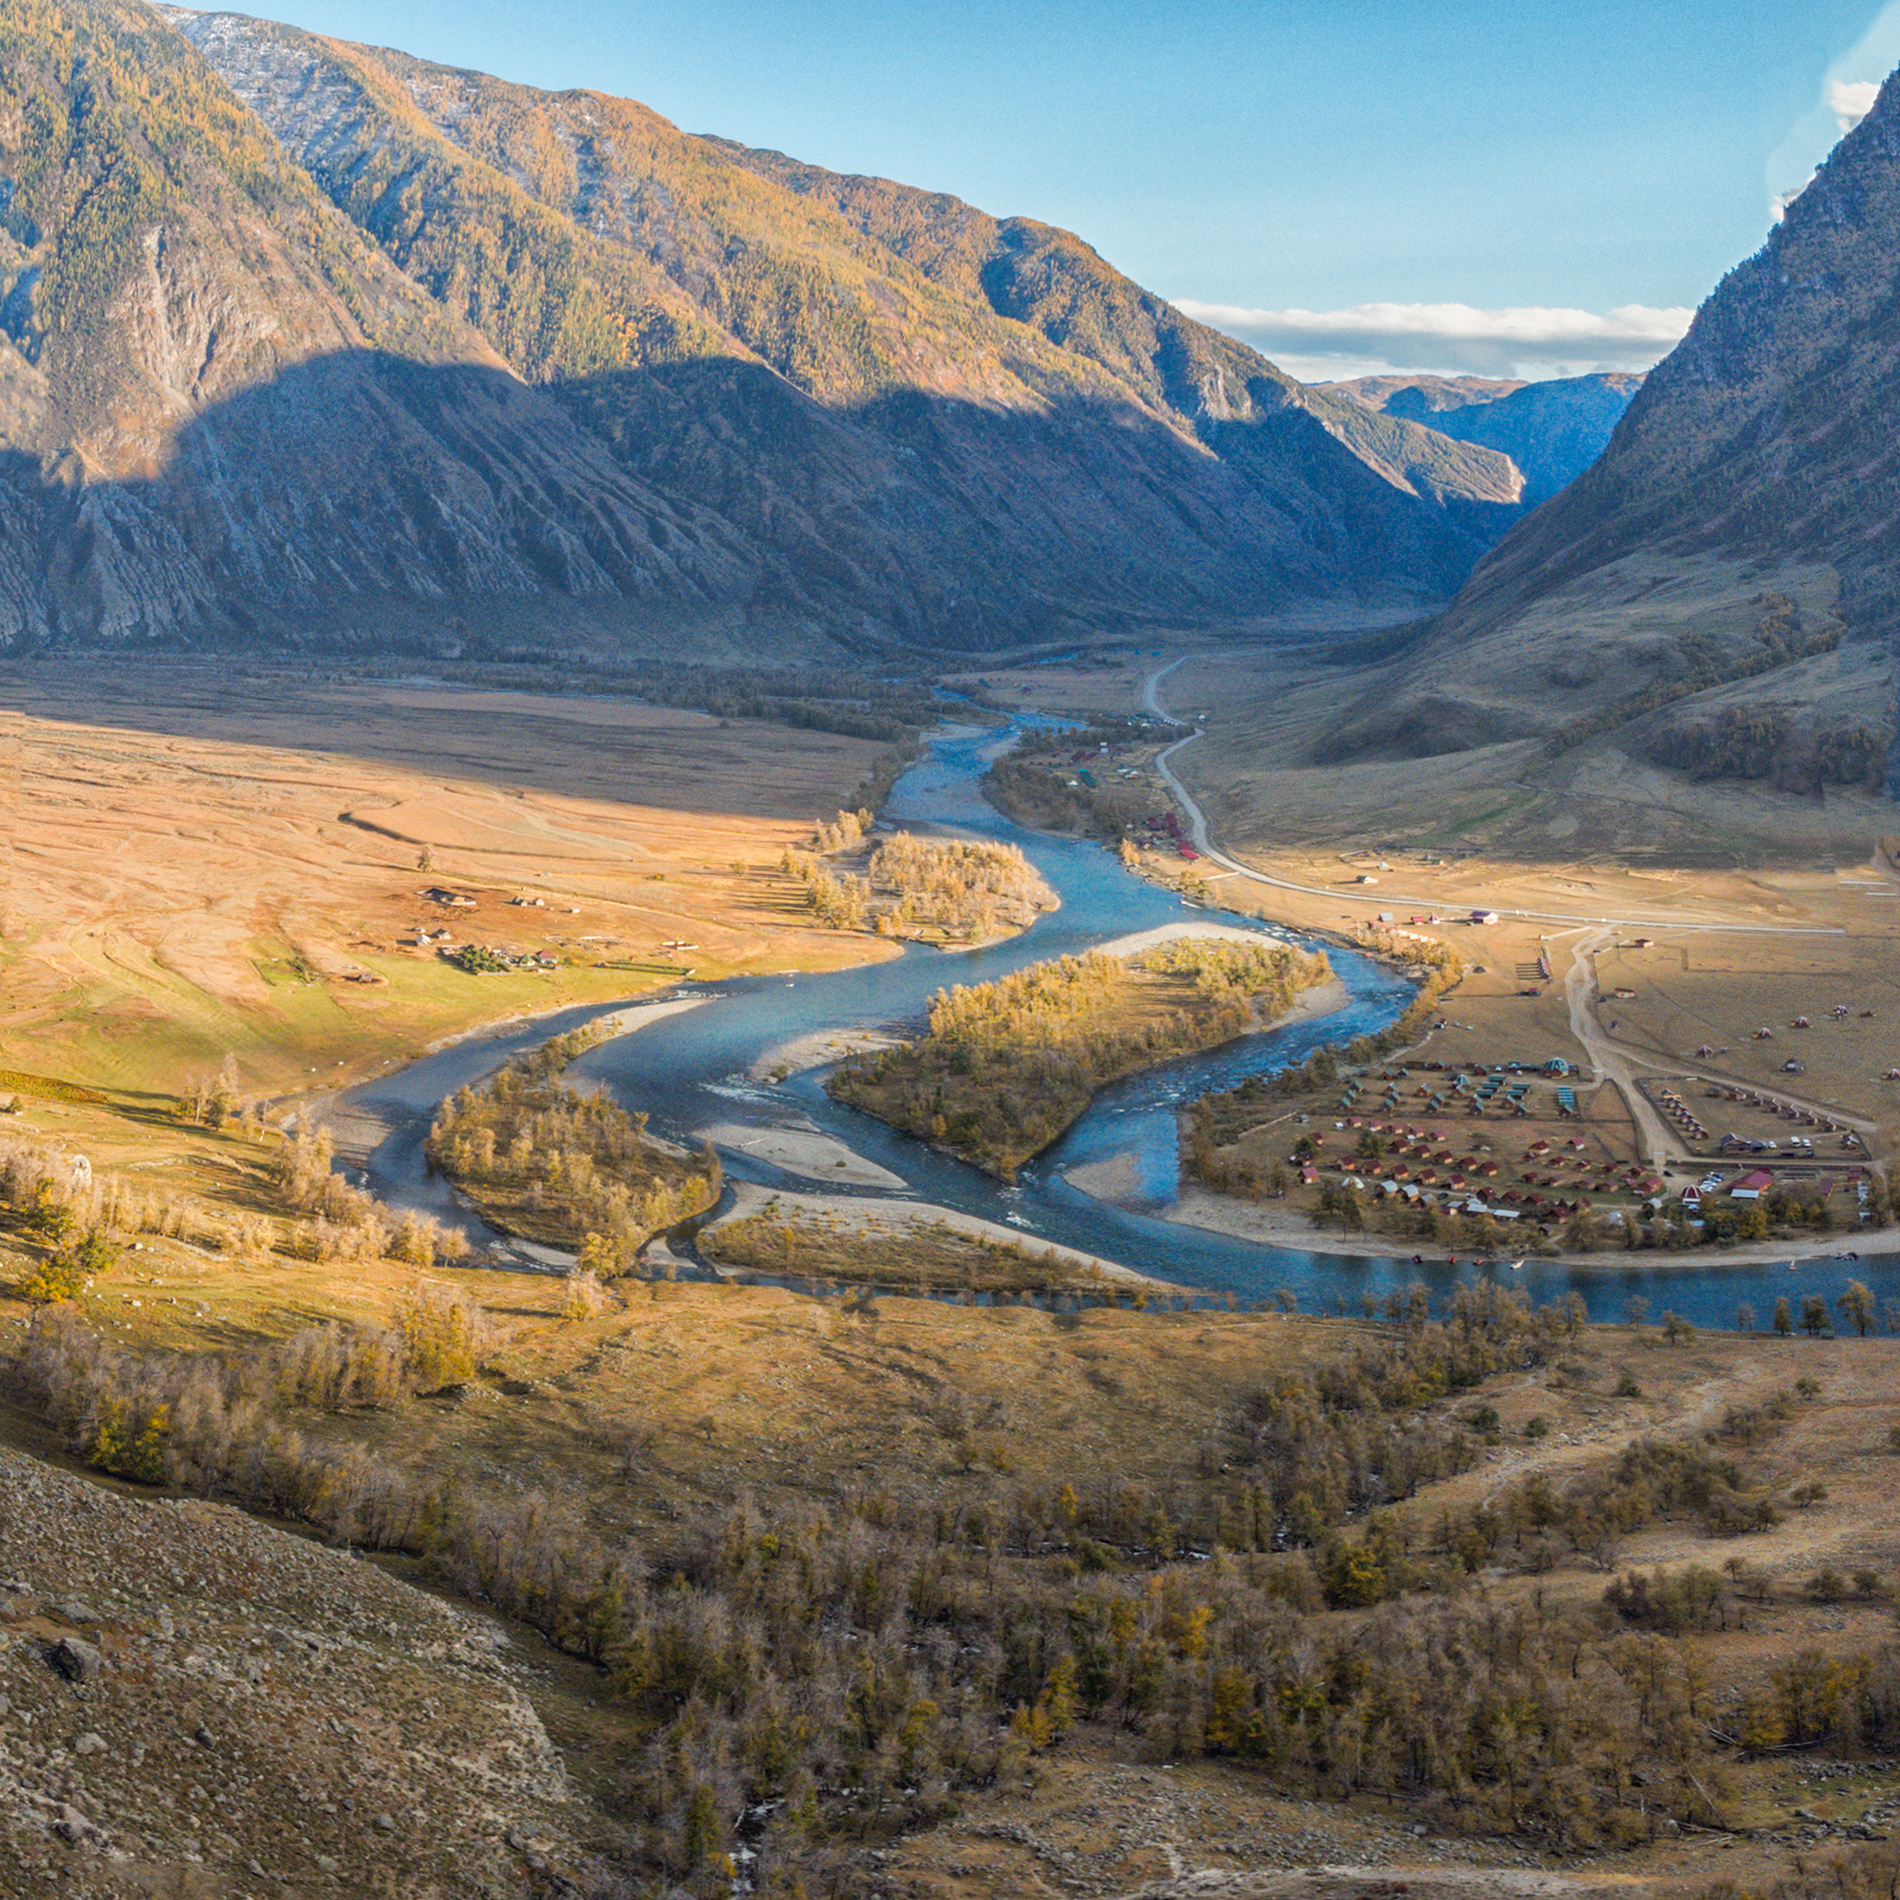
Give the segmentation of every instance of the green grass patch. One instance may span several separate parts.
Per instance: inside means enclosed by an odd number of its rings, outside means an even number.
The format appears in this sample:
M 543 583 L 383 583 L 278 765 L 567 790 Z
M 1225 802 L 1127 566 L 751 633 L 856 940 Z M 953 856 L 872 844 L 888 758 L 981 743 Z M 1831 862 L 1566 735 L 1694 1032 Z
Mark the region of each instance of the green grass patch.
M 0 1088 L 22 1095 L 43 1099 L 92 1104 L 104 1104 L 108 1097 L 101 1091 L 79 1084 L 11 1069 L 0 1069 Z

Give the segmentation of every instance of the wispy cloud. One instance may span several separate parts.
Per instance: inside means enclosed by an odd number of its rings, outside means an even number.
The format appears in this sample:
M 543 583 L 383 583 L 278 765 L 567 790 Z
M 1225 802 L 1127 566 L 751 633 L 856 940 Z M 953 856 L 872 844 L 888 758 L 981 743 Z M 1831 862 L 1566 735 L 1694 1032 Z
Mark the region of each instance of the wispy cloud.
M 1827 105 L 1835 115 L 1843 134 L 1853 129 L 1873 107 L 1880 89 L 1875 81 L 1848 81 L 1836 79 L 1830 82 L 1827 91 Z
M 1841 137 L 1852 131 L 1876 104 L 1881 80 L 1900 63 L 1900 0 L 1886 0 L 1858 41 L 1828 65 L 1819 78 L 1811 105 L 1792 124 L 1783 140 L 1767 158 L 1765 169 L 1769 214 L 1776 221 L 1812 180 L 1817 168 Z
M 1393 370 L 1533 378 L 1598 370 L 1640 370 L 1650 368 L 1680 340 L 1694 315 L 1691 309 L 1627 305 L 1605 313 L 1558 307 L 1479 308 L 1463 304 L 1373 303 L 1329 311 L 1253 309 L 1177 299 L 1177 306 L 1192 318 L 1236 336 L 1310 377 L 1335 363 L 1334 374 L 1350 375 L 1381 367 Z

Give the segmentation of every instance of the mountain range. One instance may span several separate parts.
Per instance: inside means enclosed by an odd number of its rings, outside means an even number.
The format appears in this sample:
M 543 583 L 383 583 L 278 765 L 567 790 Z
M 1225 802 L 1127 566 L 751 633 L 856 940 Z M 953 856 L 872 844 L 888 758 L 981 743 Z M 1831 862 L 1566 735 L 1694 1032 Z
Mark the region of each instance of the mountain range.
M 1524 503 L 1532 507 L 1553 496 L 1595 463 L 1644 378 L 1630 372 L 1601 372 L 1529 383 L 1466 377 L 1380 375 L 1327 386 L 1387 415 L 1416 422 L 1450 438 L 1489 447 L 1510 457 L 1525 476 Z
M 641 105 L 585 91 L 552 94 L 251 19 L 115 0 L 15 0 L 0 26 L 0 635 L 14 649 L 158 640 L 719 658 L 997 646 L 1121 626 L 1387 619 L 1442 602 L 1525 505 L 1525 477 L 1511 454 L 1292 378 L 1123 277 L 1074 234 L 877 179 L 841 176 L 676 128 Z

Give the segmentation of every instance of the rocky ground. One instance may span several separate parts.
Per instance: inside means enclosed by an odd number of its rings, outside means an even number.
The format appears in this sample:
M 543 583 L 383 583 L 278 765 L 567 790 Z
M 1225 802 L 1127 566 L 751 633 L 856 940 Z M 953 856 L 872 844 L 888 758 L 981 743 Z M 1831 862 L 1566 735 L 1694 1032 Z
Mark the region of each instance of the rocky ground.
M 345 1895 L 408 1899 L 575 1894 L 589 1816 L 525 1691 L 526 1666 L 495 1626 L 386 1576 L 368 1562 L 297 1539 L 221 1506 L 129 1499 L 13 1453 L 0 1453 L 0 1896 L 177 1896 L 177 1900 Z

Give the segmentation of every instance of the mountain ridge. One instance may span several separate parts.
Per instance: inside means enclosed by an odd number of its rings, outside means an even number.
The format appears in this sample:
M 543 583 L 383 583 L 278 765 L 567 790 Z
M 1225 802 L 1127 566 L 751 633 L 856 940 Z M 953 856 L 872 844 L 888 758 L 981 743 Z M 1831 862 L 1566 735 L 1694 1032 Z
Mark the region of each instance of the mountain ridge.
M 25 0 L 7 31 L 0 120 L 7 231 L 0 257 L 0 503 L 12 552 L 0 557 L 0 635 L 12 646 L 139 640 L 400 644 L 635 653 L 685 627 L 710 657 L 760 648 L 816 654 L 1007 645 L 1101 628 L 1391 616 L 1442 600 L 1521 507 L 1522 481 L 1509 458 L 1302 388 L 1244 346 L 1201 327 L 1115 272 L 1074 235 L 881 181 L 847 180 L 679 131 L 646 107 L 592 93 L 549 94 L 252 19 L 110 0 Z M 145 179 L 99 226 L 101 184 Z
M 1595 463 L 1644 378 L 1629 372 L 1599 372 L 1533 382 L 1493 381 L 1475 378 L 1369 377 L 1327 387 L 1390 416 L 1407 419 L 1453 439 L 1478 444 L 1509 456 L 1524 475 L 1523 500 L 1532 507 L 1556 495 Z
M 1786 791 L 1878 794 L 1895 781 L 1896 627 L 1900 627 L 1900 467 L 1890 420 L 1900 409 L 1900 324 L 1900 76 L 1891 77 L 1754 255 L 1731 270 L 1703 303 L 1682 342 L 1643 382 L 1593 465 L 1511 529 L 1403 660 L 1365 682 L 1323 744 L 1328 760 L 1437 754 L 1535 740 L 1552 770 L 1604 747 L 1698 779 L 1764 780 Z

